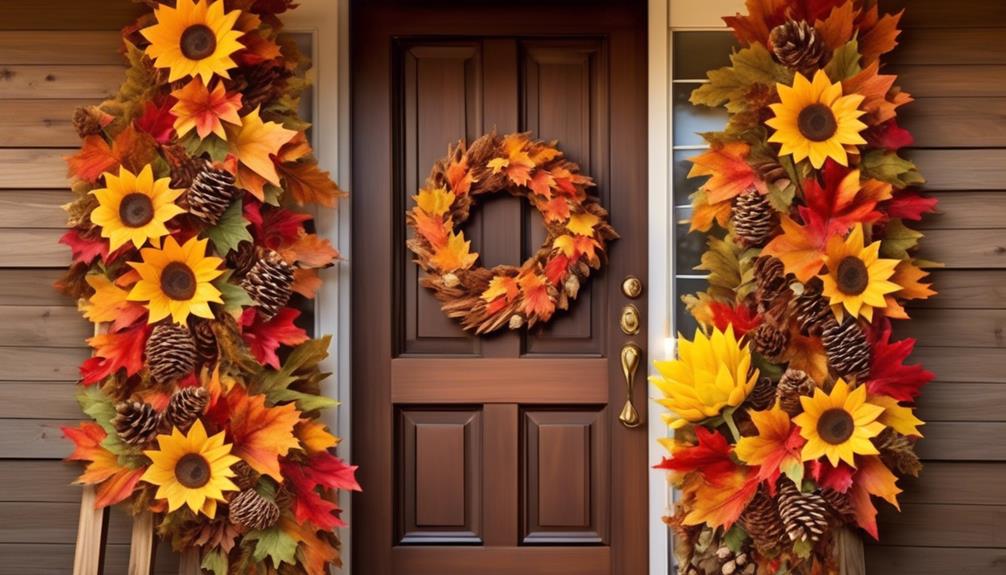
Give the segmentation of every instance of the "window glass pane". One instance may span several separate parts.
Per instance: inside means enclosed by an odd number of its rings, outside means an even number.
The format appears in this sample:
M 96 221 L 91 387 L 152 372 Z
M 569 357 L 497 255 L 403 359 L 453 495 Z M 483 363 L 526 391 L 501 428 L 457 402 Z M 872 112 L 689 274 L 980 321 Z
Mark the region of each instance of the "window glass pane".
M 705 235 L 699 232 L 689 232 L 689 223 L 675 223 L 675 274 L 691 275 L 705 273 L 694 269 L 700 262 L 706 248 Z M 679 220 L 689 217 L 687 215 L 675 218 Z
M 678 296 L 675 303 L 675 314 L 673 330 L 676 335 L 679 332 L 691 339 L 694 334 L 698 324 L 688 311 L 680 296 L 685 295 L 692 295 L 707 288 L 707 282 L 703 279 L 676 279 L 675 292 Z
M 695 83 L 674 84 L 672 89 L 673 103 L 672 111 L 673 141 L 675 146 L 696 145 L 704 145 L 705 141 L 697 134 L 704 132 L 720 131 L 724 129 L 728 118 L 725 108 L 711 108 L 704 106 L 694 106 L 688 101 L 692 90 L 703 84 Z
M 733 48 L 737 47 L 736 39 L 730 31 L 683 31 L 673 33 L 672 37 L 673 45 L 673 79 L 705 79 L 707 71 L 730 65 L 729 57 Z
M 681 150 L 673 152 L 672 156 L 673 164 L 672 169 L 673 201 L 674 205 L 683 205 L 690 204 L 690 197 L 707 178 L 698 177 L 689 179 L 687 176 L 693 164 L 688 160 L 704 152 L 704 150 Z

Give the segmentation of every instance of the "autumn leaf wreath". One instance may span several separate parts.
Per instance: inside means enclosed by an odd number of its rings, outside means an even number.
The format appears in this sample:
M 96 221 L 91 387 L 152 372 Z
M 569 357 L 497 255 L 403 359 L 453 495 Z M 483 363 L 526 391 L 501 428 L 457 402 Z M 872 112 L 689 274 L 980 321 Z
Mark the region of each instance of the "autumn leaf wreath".
M 339 441 L 318 417 L 337 402 L 321 394 L 329 338 L 310 339 L 300 312 L 321 286 L 319 270 L 333 264 L 339 253 L 313 231 L 312 216 L 293 209 L 310 204 L 333 207 L 341 192 L 313 157 L 298 110 L 307 63 L 290 40 L 280 36 L 280 14 L 293 6 L 288 0 L 179 0 L 159 5 L 123 31 L 122 48 L 129 65 L 118 95 L 100 105 L 78 110 L 73 122 L 83 141 L 82 150 L 68 159 L 75 199 L 67 206 L 71 228 L 60 240 L 71 247 L 73 262 L 60 287 L 78 300 L 82 313 L 100 332 L 88 341 L 94 353 L 80 368 L 79 402 L 91 421 L 63 430 L 76 446 L 70 458 L 87 464 L 78 482 L 95 486 L 98 508 L 126 501 L 133 513 L 154 512 L 156 531 L 177 550 L 197 551 L 203 568 L 210 573 L 328 573 L 328 565 L 339 564 L 337 491 L 358 489 L 354 469 L 331 453 Z
M 895 85 L 896 76 L 880 74 L 880 57 L 895 48 L 900 14 L 880 16 L 876 3 L 868 0 L 747 0 L 749 14 L 726 18 L 741 46 L 731 57 L 732 66 L 709 72 L 709 81 L 691 94 L 692 104 L 727 108 L 729 119 L 724 132 L 703 134 L 711 149 L 694 157 L 690 177 L 706 178 L 692 198 L 691 229 L 707 233 L 708 248 L 697 269 L 708 273 L 708 290 L 683 298 L 699 326 L 692 339 L 679 334 L 676 359 L 656 362 L 655 384 L 672 434 L 662 442 L 670 453 L 660 465 L 680 492 L 670 524 L 676 529 L 680 574 L 693 575 L 720 573 L 838 573 L 842 546 L 857 527 L 878 538 L 874 497 L 897 506 L 898 476 L 917 476 L 922 468 L 914 449 L 923 422 L 915 416 L 915 399 L 934 374 L 906 362 L 915 340 L 891 341 L 891 320 L 909 319 L 903 303 L 935 295 L 924 281 L 932 264 L 913 255 L 921 235 L 907 224 L 934 210 L 936 201 L 911 189 L 924 181 L 912 163 L 899 156 L 899 149 L 912 143 L 911 135 L 897 124 L 896 110 L 912 98 Z

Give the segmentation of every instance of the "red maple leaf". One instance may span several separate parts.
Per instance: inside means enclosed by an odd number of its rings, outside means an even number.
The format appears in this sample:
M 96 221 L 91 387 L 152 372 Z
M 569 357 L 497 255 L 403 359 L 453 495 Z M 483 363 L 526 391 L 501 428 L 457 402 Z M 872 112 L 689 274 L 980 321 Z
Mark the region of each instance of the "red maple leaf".
M 300 316 L 300 311 L 288 307 L 282 309 L 272 318 L 267 321 L 263 321 L 256 308 L 246 308 L 241 316 L 242 334 L 242 339 L 246 342 L 258 361 L 279 370 L 280 364 L 276 351 L 280 345 L 295 346 L 307 341 L 308 336 L 305 330 L 295 325 L 293 321 Z
M 935 208 L 938 202 L 936 198 L 922 196 L 918 191 L 898 191 L 890 201 L 886 203 L 885 208 L 888 216 L 892 218 L 900 218 L 919 222 L 924 214 L 935 212 Z
M 95 349 L 95 355 L 87 360 L 80 366 L 81 384 L 87 386 L 98 382 L 115 373 L 120 369 L 125 369 L 127 377 L 134 375 L 142 369 L 144 348 L 150 329 L 148 325 L 142 323 L 119 332 L 99 335 L 88 339 L 89 345 Z
M 869 378 L 866 384 L 870 394 L 885 395 L 900 401 L 912 401 L 919 395 L 921 386 L 935 378 L 933 373 L 924 369 L 921 365 L 904 365 L 904 361 L 909 357 L 916 343 L 915 339 L 909 338 L 890 344 L 891 329 L 889 321 L 885 323 L 880 334 L 873 344 L 873 354 Z
M 810 178 L 805 182 L 804 195 L 807 207 L 801 209 L 801 213 L 808 222 L 807 210 L 812 211 L 818 218 L 826 223 L 829 236 L 844 234 L 857 223 L 868 223 L 880 218 L 881 214 L 875 210 L 878 200 L 886 195 L 883 190 L 861 185 L 859 170 L 850 170 L 829 159 L 822 170 L 823 182 L 819 182 L 817 178 Z
M 879 148 L 896 151 L 904 147 L 909 147 L 914 143 L 914 139 L 911 133 L 907 130 L 898 126 L 896 120 L 892 119 L 870 128 L 862 134 L 867 141 L 869 146 Z
M 309 521 L 324 529 L 329 530 L 346 525 L 339 516 L 340 509 L 336 503 L 324 498 L 323 495 L 330 495 L 326 491 L 339 489 L 353 491 L 362 490 L 355 478 L 356 466 L 351 466 L 327 452 L 312 455 L 305 463 L 286 461 L 282 463 L 283 475 L 297 499 L 293 508 L 298 521 Z
M 843 462 L 839 462 L 839 467 L 834 467 L 824 459 L 821 459 L 810 462 L 811 475 L 820 488 L 829 488 L 842 493 L 847 493 L 853 482 L 853 476 L 856 470 Z
M 178 101 L 169 96 L 159 107 L 149 100 L 145 105 L 143 115 L 134 121 L 137 129 L 148 134 L 159 144 L 166 144 L 170 142 L 174 133 L 174 124 L 176 117 L 170 110 Z
M 761 316 L 755 313 L 750 306 L 740 304 L 733 306 L 726 303 L 715 301 L 709 304 L 709 309 L 712 314 L 714 326 L 721 331 L 725 331 L 728 326 L 732 326 L 737 337 L 741 337 L 758 327 L 762 320 Z
M 107 239 L 96 236 L 94 237 L 86 237 L 82 235 L 78 229 L 71 229 L 60 237 L 59 242 L 70 247 L 72 254 L 73 262 L 78 263 L 82 263 L 90 265 L 96 258 L 101 257 L 104 262 L 109 254 L 109 243 Z
M 697 472 L 701 473 L 707 482 L 713 485 L 717 485 L 734 473 L 738 466 L 731 457 L 731 446 L 725 437 L 717 431 L 698 426 L 695 430 L 698 443 L 694 446 L 685 446 L 675 449 L 670 458 L 665 457 L 653 468 L 668 470 L 683 473 Z
M 277 250 L 296 241 L 304 228 L 303 224 L 313 218 L 310 214 L 294 212 L 283 208 L 274 208 L 270 206 L 266 206 L 255 200 L 248 199 L 243 208 L 244 216 L 252 225 L 252 233 L 260 243 L 270 249 Z

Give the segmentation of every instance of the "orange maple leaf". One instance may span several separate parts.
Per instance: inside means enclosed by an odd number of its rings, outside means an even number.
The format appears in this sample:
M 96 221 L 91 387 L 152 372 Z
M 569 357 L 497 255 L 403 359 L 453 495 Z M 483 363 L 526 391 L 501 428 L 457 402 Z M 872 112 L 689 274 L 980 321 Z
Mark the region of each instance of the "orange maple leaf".
M 326 451 L 330 448 L 337 446 L 339 442 L 338 438 L 331 434 L 325 425 L 315 420 L 304 419 L 300 421 L 296 426 L 294 432 L 305 452 L 309 454 L 313 454 Z
M 469 169 L 468 163 L 466 158 L 462 157 L 460 161 L 452 161 L 447 167 L 445 171 L 445 175 L 453 193 L 458 196 L 468 195 L 471 185 L 475 181 L 473 173 Z
M 67 457 L 68 461 L 87 461 L 84 473 L 75 482 L 79 484 L 97 485 L 95 507 L 99 509 L 121 502 L 131 495 L 137 483 L 144 472 L 145 468 L 131 469 L 119 465 L 117 456 L 100 445 L 108 434 L 95 422 L 83 422 L 76 428 L 62 427 L 63 434 L 74 443 L 74 451 Z
M 335 206 L 339 198 L 347 195 L 332 179 L 329 172 L 321 170 L 316 159 L 309 159 L 293 163 L 280 163 L 278 169 L 283 179 L 285 191 L 289 192 L 297 205 L 316 204 L 331 208 Z
M 746 0 L 748 15 L 737 14 L 723 18 L 724 22 L 733 29 L 735 35 L 742 44 L 761 43 L 767 46 L 771 28 L 781 24 L 786 20 L 785 12 L 790 4 L 790 0 Z
M 871 495 L 876 495 L 886 500 L 900 510 L 896 497 L 902 490 L 896 486 L 897 478 L 886 466 L 878 456 L 867 455 L 857 459 L 858 464 L 857 471 L 853 478 L 853 484 L 849 493 L 857 522 L 860 526 L 876 540 L 879 541 L 876 520 L 877 511 L 871 500 Z
M 180 138 L 194 129 L 201 140 L 213 133 L 225 141 L 227 137 L 222 121 L 236 126 L 241 124 L 239 113 L 242 97 L 240 93 L 228 94 L 222 81 L 218 81 L 213 90 L 209 90 L 200 77 L 196 76 L 187 83 L 183 88 L 173 91 L 171 95 L 178 100 L 171 110 L 176 117 L 174 128 Z
M 111 171 L 121 165 L 132 171 L 137 173 L 154 158 L 156 151 L 156 143 L 149 134 L 135 129 L 130 123 L 114 140 L 111 145 L 100 135 L 92 135 L 85 137 L 81 150 L 76 154 L 66 158 L 70 175 L 92 183 L 96 182 L 104 172 Z
M 535 165 L 526 149 L 530 141 L 526 134 L 509 134 L 503 138 L 502 144 L 505 156 L 492 159 L 487 163 L 493 174 L 505 172 L 509 180 L 513 183 L 520 186 L 527 186 L 530 180 L 530 171 Z
M 80 307 L 85 318 L 94 324 L 112 322 L 111 331 L 117 331 L 129 326 L 146 313 L 146 309 L 140 303 L 127 301 L 129 290 L 120 288 L 103 274 L 91 274 L 85 277 L 87 284 L 95 291 L 92 295 L 81 303 Z
M 868 11 L 864 20 L 860 25 L 859 41 L 858 45 L 864 64 L 870 64 L 876 61 L 880 56 L 893 50 L 898 44 L 897 39 L 900 34 L 898 26 L 904 10 L 895 14 L 888 14 L 878 19 L 878 7 L 875 3 Z
M 468 269 L 474 264 L 478 257 L 478 253 L 470 252 L 470 241 L 465 241 L 463 232 L 450 232 L 445 245 L 438 247 L 430 261 L 432 265 L 443 273 L 452 272 L 461 269 Z
M 309 268 L 298 268 L 294 269 L 294 280 L 291 289 L 295 292 L 309 299 L 315 298 L 318 290 L 323 285 L 317 269 Z
M 834 7 L 826 19 L 815 21 L 814 27 L 827 47 L 831 50 L 835 50 L 845 45 L 852 37 L 854 29 L 854 22 L 859 11 L 854 8 L 853 0 L 847 0 L 844 4 Z
M 783 262 L 786 272 L 791 273 L 802 282 L 806 283 L 819 272 L 823 264 L 824 252 L 827 241 L 827 232 L 823 225 L 817 225 L 813 222 L 807 225 L 801 225 L 787 215 L 783 215 L 780 220 L 783 233 L 777 236 L 762 250 L 761 254 L 775 256 Z
M 298 239 L 291 244 L 279 250 L 280 255 L 288 262 L 292 264 L 296 263 L 308 268 L 321 268 L 330 267 L 340 256 L 339 252 L 334 248 L 328 240 L 316 234 L 310 234 L 301 230 Z
M 706 232 L 710 230 L 714 221 L 722 227 L 726 228 L 732 213 L 732 206 L 731 202 L 721 202 L 713 204 L 709 203 L 708 194 L 704 193 L 697 193 L 693 195 L 692 214 L 689 231 L 699 231 Z
M 328 565 L 333 564 L 339 568 L 342 564 L 339 550 L 331 545 L 329 541 L 319 536 L 319 529 L 313 523 L 306 521 L 297 521 L 288 515 L 284 515 L 280 521 L 280 528 L 299 543 L 297 549 L 297 556 L 307 575 L 328 575 Z
M 547 199 L 551 198 L 552 194 L 552 189 L 555 185 L 555 179 L 548 170 L 538 169 L 534 173 L 528 185 L 532 192 L 537 195 Z
M 857 74 L 842 82 L 844 93 L 856 93 L 865 97 L 859 108 L 867 112 L 864 121 L 871 125 L 879 125 L 896 117 L 896 108 L 908 103 L 914 100 L 908 93 L 893 89 L 897 76 L 879 74 L 879 62 L 875 61 Z
M 546 202 L 536 202 L 538 208 L 542 213 L 547 222 L 557 222 L 564 221 L 570 217 L 570 204 L 567 198 L 563 197 L 554 197 Z
M 437 216 L 428 214 L 417 207 L 412 210 L 411 215 L 414 221 L 417 233 L 422 237 L 435 249 L 441 249 L 447 246 L 449 230 L 453 227 L 452 220 L 449 218 L 445 221 L 442 216 Z
M 898 264 L 893 275 L 889 281 L 901 286 L 901 290 L 892 295 L 905 299 L 926 299 L 938 293 L 931 289 L 931 284 L 922 283 L 921 281 L 929 275 L 929 272 L 925 271 L 908 260 L 905 260 Z
M 702 480 L 695 491 L 695 504 L 682 522 L 686 525 L 699 525 L 704 523 L 713 528 L 722 526 L 726 529 L 730 528 L 756 493 L 759 482 L 758 476 L 753 469 L 740 468 L 725 476 L 715 485 Z
M 745 160 L 750 152 L 750 145 L 741 141 L 733 141 L 721 146 L 715 146 L 710 150 L 691 159 L 693 165 L 688 174 L 688 178 L 707 176 L 712 176 L 700 188 L 706 192 L 709 204 L 716 204 L 730 200 L 752 187 L 762 194 L 768 193 L 767 187 L 754 170 Z
M 283 476 L 280 471 L 279 457 L 286 456 L 290 449 L 298 448 L 300 443 L 293 433 L 295 427 L 300 420 L 300 413 L 293 404 L 271 407 L 265 406 L 265 395 L 248 395 L 239 385 L 233 389 L 228 396 L 230 431 L 233 442 L 232 452 L 261 474 L 270 476 L 278 482 L 283 482 Z
M 526 273 L 518 278 L 518 283 L 523 295 L 522 310 L 529 318 L 536 316 L 543 321 L 547 321 L 555 311 L 555 303 L 548 292 L 549 281 L 546 277 L 533 273 Z
M 828 377 L 828 366 L 827 357 L 822 343 L 819 338 L 803 336 L 798 329 L 793 329 L 791 333 L 790 342 L 782 358 L 793 369 L 798 369 L 806 373 L 816 382 L 823 383 Z
M 96 383 L 111 375 L 117 373 L 120 369 L 124 369 L 127 377 L 132 376 L 139 372 L 143 366 L 143 350 L 150 331 L 149 326 L 145 324 L 139 324 L 134 327 L 117 332 L 98 335 L 88 339 L 88 343 L 94 350 L 94 356 L 85 361 L 80 368 L 82 378 L 81 383 L 86 386 Z
M 241 118 L 241 126 L 237 128 L 227 128 L 228 140 L 231 153 L 236 157 L 240 164 L 265 181 L 277 186 L 282 185 L 272 156 L 279 154 L 282 147 L 296 136 L 298 132 L 284 128 L 280 124 L 270 121 L 263 121 L 260 115 L 260 108 L 256 109 Z M 252 185 L 248 190 L 253 192 L 260 201 L 265 197 L 259 195 L 261 186 Z

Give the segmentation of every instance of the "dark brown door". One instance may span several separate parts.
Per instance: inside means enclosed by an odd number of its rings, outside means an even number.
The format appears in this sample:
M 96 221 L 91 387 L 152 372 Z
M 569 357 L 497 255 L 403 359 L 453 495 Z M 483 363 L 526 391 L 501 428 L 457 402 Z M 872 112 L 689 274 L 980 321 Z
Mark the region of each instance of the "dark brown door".
M 644 575 L 647 571 L 647 457 L 645 425 L 630 430 L 618 421 L 627 388 L 619 359 L 623 345 L 633 341 L 645 349 L 645 324 L 635 336 L 624 335 L 617 320 L 630 302 L 645 316 L 645 298 L 631 300 L 621 293 L 622 279 L 631 274 L 646 281 L 646 34 L 643 2 L 434 2 L 366 0 L 352 4 L 353 183 L 353 455 L 364 490 L 353 501 L 352 568 L 361 575 L 491 575 L 495 574 Z M 529 131 L 540 139 L 556 139 L 566 154 L 598 182 L 597 192 L 622 238 L 611 244 L 608 265 L 585 285 L 573 307 L 542 329 L 477 338 L 466 335 L 417 281 L 418 271 L 406 250 L 405 210 L 435 161 L 459 138 L 470 140 L 495 129 L 499 132 Z M 522 262 L 546 237 L 540 216 L 517 198 L 500 196 L 478 206 L 465 231 L 484 266 Z M 632 399 L 641 414 L 646 412 L 645 366 L 641 366 Z

